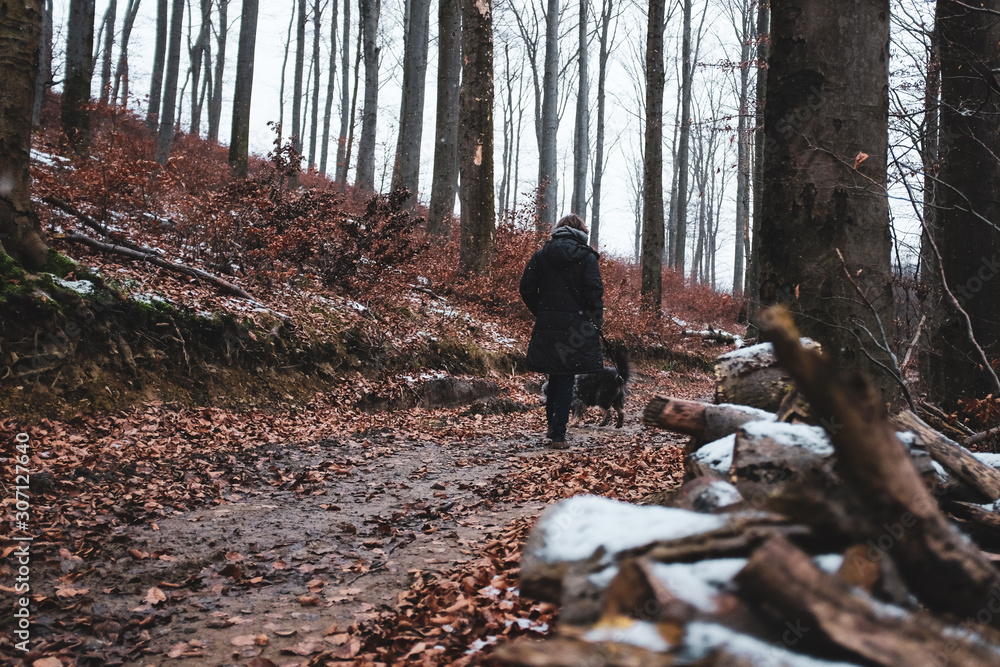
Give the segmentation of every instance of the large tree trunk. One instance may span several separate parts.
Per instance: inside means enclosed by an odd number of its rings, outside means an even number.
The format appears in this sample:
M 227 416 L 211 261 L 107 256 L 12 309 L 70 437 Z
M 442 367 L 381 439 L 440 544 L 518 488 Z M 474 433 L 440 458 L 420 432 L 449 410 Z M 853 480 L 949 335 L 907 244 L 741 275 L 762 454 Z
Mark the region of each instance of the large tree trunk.
M 1000 66 L 1000 22 L 994 12 L 999 5 L 987 2 L 988 10 L 974 10 L 958 0 L 938 0 L 937 25 L 941 58 L 941 99 L 940 130 L 942 135 L 940 181 L 937 192 L 938 242 L 946 283 L 969 317 L 975 338 L 990 359 L 1000 354 L 1000 300 L 993 280 L 1000 274 L 1000 201 L 996 195 L 1000 184 L 1000 134 L 996 120 L 1000 110 L 996 73 Z M 933 341 L 941 357 L 931 360 L 931 389 L 944 401 L 952 405 L 957 397 L 996 394 L 995 376 L 979 367 L 983 363 L 969 340 L 965 319 L 949 304 Z
M 559 0 L 547 0 L 545 41 L 546 45 L 543 80 L 538 187 L 538 224 L 543 228 L 553 228 L 557 219 L 558 186 L 557 169 L 558 97 L 558 79 L 559 59 L 558 40 L 559 18 Z
M 246 179 L 248 172 L 248 162 L 250 107 L 253 79 L 258 11 L 258 0 L 244 0 L 241 19 L 237 61 L 237 69 L 234 93 L 233 111 L 229 157 L 229 164 L 235 178 Z
M 595 152 L 594 169 L 592 187 L 592 212 L 590 220 L 590 244 L 594 248 L 599 250 L 601 225 L 600 211 L 604 165 L 604 145 L 607 63 L 609 55 L 609 32 L 614 0 L 603 0 L 600 23 L 599 58 Z
M 676 218 L 675 231 L 671 241 L 674 245 L 673 266 L 682 277 L 685 272 L 685 261 L 687 237 L 687 215 L 689 164 L 689 149 L 691 126 L 691 114 L 692 86 L 695 64 L 692 57 L 691 34 L 692 12 L 692 0 L 683 0 L 683 20 L 681 65 L 682 77 L 680 94 L 681 98 L 681 109 L 678 121 L 680 128 L 676 167 L 677 171 L 677 199 L 674 204 Z
M 212 92 L 209 103 L 208 116 L 208 140 L 213 143 L 218 141 L 222 110 L 222 95 L 225 71 L 226 53 L 228 37 L 228 5 L 230 0 L 218 0 L 219 29 L 216 36 L 216 56 Z
M 785 302 L 798 313 L 804 334 L 820 342 L 825 350 L 841 367 L 865 371 L 890 401 L 896 384 L 877 364 L 891 364 L 886 353 L 872 345 L 864 331 L 878 337 L 883 326 L 889 331 L 893 321 L 890 281 L 890 241 L 887 198 L 885 189 L 887 148 L 889 0 L 863 0 L 848 9 L 819 0 L 771 0 L 771 51 L 765 119 L 767 161 L 764 166 L 763 217 L 760 232 L 761 272 L 760 299 L 765 304 Z M 854 280 L 865 296 L 861 298 L 850 279 Z
M 589 154 L 589 105 L 588 56 L 588 20 L 587 9 L 589 0 L 579 0 L 578 52 L 579 74 L 579 84 L 576 107 L 574 146 L 573 156 L 574 162 L 573 172 L 574 176 L 571 203 L 571 211 L 586 219 L 586 182 Z
M 180 63 L 181 42 L 184 8 L 184 0 L 173 0 L 168 53 L 162 105 L 162 112 L 159 119 L 159 127 L 157 137 L 156 160 L 160 165 L 165 165 L 169 157 L 173 138 Z
M 0 69 L 3 73 L 5 85 L 4 95 L 0 96 L 0 172 L 8 179 L 0 199 L 0 252 L 6 253 L 29 269 L 39 269 L 46 260 L 48 248 L 42 238 L 38 219 L 33 210 L 30 194 L 30 143 L 40 38 L 42 31 L 42 0 L 29 0 L 24 2 L 10 2 L 0 14 Z
M 125 11 L 119 55 L 114 77 L 114 82 L 111 97 L 112 102 L 116 104 L 127 105 L 129 92 L 128 49 L 131 34 L 139 8 L 140 0 L 128 0 Z
M 102 61 L 99 100 L 103 104 L 108 102 L 111 86 L 112 62 L 115 32 L 115 24 L 117 20 L 117 0 L 110 0 L 103 19 L 104 41 L 102 52 Z
M 355 183 L 357 187 L 370 191 L 374 190 L 375 151 L 378 95 L 378 60 L 380 49 L 377 44 L 377 32 L 380 9 L 380 0 L 360 0 L 361 21 L 364 45 L 365 83 L 365 96 L 362 117 L 362 126 L 358 149 L 357 171 Z
M 327 93 L 325 103 L 323 122 L 322 143 L 320 154 L 319 171 L 325 176 L 327 172 L 327 166 L 329 150 L 330 131 L 332 120 L 332 107 L 336 82 L 336 62 L 338 54 L 337 44 L 338 24 L 338 0 L 331 0 L 331 38 L 329 68 L 327 84 Z M 345 5 L 350 1 L 345 0 Z
M 42 20 L 39 41 L 38 66 L 35 82 L 34 100 L 32 114 L 32 126 L 37 127 L 41 120 L 41 110 L 46 96 L 46 92 L 52 83 L 53 21 L 53 0 L 44 0 L 41 4 Z
M 644 139 L 642 245 L 641 290 L 644 305 L 659 314 L 662 296 L 662 267 L 664 243 L 664 213 L 662 187 L 662 124 L 664 81 L 665 77 L 664 66 L 663 39 L 665 14 L 665 0 L 651 0 L 649 6 L 646 51 L 646 114 Z
M 463 66 L 460 99 L 460 127 L 461 223 L 460 262 L 462 270 L 473 273 L 482 273 L 491 265 L 494 246 L 495 226 L 493 160 L 494 156 L 493 135 L 493 55 L 492 4 L 490 0 L 461 0 L 463 24 L 462 29 Z
M 86 107 L 90 103 L 91 85 L 93 69 L 93 52 L 95 5 L 95 0 L 70 0 L 66 52 L 66 68 L 61 105 L 61 117 L 62 129 L 71 142 L 81 147 L 85 145 L 89 139 L 90 115 Z
M 353 115 L 349 84 L 350 80 L 350 51 L 351 47 L 350 32 L 351 0 L 344 0 L 344 11 L 343 36 L 341 50 L 341 89 L 340 128 L 337 150 L 335 180 L 341 184 L 342 191 L 346 186 L 349 168 L 348 149 L 348 136 Z
M 151 130 L 155 130 L 158 126 L 163 89 L 163 83 L 168 35 L 169 11 L 169 0 L 158 0 L 157 9 L 156 34 L 154 52 L 154 57 L 147 113 L 146 124 Z
M 462 13 L 459 0 L 440 0 L 438 22 L 438 68 L 434 159 L 432 185 L 427 224 L 428 233 L 438 239 L 446 239 L 450 236 L 458 179 L 459 95 L 462 66 L 461 52 L 462 44 Z
M 403 85 L 400 116 L 400 124 L 391 189 L 405 188 L 412 194 L 403 204 L 409 208 L 415 204 L 418 192 L 424 104 L 426 85 L 426 74 L 428 54 L 430 0 L 410 0 L 403 68 Z

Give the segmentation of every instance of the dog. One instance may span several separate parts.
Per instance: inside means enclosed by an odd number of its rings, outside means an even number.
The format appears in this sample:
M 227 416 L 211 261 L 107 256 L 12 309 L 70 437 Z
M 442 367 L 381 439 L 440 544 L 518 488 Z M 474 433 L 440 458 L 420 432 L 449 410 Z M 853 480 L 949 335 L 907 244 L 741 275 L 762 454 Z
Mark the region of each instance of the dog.
M 624 423 L 624 405 L 631 373 L 628 355 L 622 350 L 617 350 L 614 355 L 615 366 L 606 366 L 600 371 L 577 376 L 574 382 L 573 397 L 571 404 L 571 418 L 568 426 L 575 426 L 582 420 L 585 410 L 592 406 L 599 406 L 604 412 L 600 425 L 605 426 L 610 423 L 613 409 L 616 416 L 616 428 L 622 428 Z M 542 398 L 544 403 L 548 382 L 542 385 Z

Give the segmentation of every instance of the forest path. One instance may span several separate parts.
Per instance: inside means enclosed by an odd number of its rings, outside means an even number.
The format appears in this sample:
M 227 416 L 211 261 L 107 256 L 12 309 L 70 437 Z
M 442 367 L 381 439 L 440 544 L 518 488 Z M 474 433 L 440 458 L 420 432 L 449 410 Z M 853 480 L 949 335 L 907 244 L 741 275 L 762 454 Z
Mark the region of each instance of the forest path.
M 628 401 L 626 425 L 621 429 L 598 426 L 599 410 L 591 409 L 583 425 L 570 430 L 571 450 L 555 451 L 543 446 L 543 407 L 528 404 L 525 412 L 485 416 L 455 409 L 426 411 L 420 419 L 387 411 L 382 427 L 344 433 L 317 441 L 268 445 L 243 467 L 251 474 L 224 496 L 226 502 L 174 513 L 153 523 L 129 525 L 109 536 L 98 563 L 71 585 L 89 590 L 95 635 L 107 635 L 106 623 L 143 618 L 142 650 L 115 651 L 127 665 L 249 665 L 306 665 L 320 656 L 352 658 L 364 649 L 400 644 L 382 657 L 401 659 L 416 642 L 395 638 L 408 623 L 403 615 L 387 623 L 408 593 L 412 604 L 416 579 L 461 577 L 462 568 L 484 559 L 484 546 L 501 538 L 520 519 L 523 526 L 506 547 L 516 586 L 517 542 L 550 501 L 580 493 L 595 493 L 632 500 L 680 482 L 680 438 L 641 427 L 641 408 L 657 391 L 705 398 L 708 379 L 672 376 L 657 370 L 636 374 Z M 471 625 L 462 637 L 449 638 L 449 624 L 439 618 L 433 632 L 415 632 L 463 653 L 477 637 Z M 518 621 L 519 603 L 500 605 L 495 614 L 509 613 L 522 629 L 545 629 L 541 622 Z M 94 656 L 103 654 L 101 640 L 84 642 Z

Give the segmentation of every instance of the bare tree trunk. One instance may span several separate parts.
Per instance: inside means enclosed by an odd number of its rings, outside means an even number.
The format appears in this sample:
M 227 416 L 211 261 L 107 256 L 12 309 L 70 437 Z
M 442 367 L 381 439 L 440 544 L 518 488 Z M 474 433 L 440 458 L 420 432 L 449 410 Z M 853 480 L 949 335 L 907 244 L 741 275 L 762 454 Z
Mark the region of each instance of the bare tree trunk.
M 200 0 L 201 22 L 198 35 L 193 45 L 189 48 L 190 68 L 192 82 L 190 131 L 192 135 L 200 135 L 201 115 L 204 101 L 201 80 L 203 62 L 205 66 L 205 79 L 209 80 L 209 40 L 211 28 L 211 18 L 212 0 Z
M 770 2 L 766 0 L 758 0 L 756 35 L 756 92 L 754 146 L 755 157 L 753 171 L 752 202 L 753 215 L 752 220 L 751 249 L 747 266 L 747 277 L 745 281 L 745 290 L 750 302 L 749 312 L 754 313 L 760 308 L 760 226 L 762 215 L 763 176 L 766 158 L 764 141 L 765 137 L 763 121 L 766 108 L 766 96 L 768 72 L 767 65 L 770 55 Z
M 435 145 L 432 186 L 427 225 L 428 234 L 439 239 L 447 239 L 450 235 L 458 181 L 459 131 L 459 95 L 462 70 L 462 11 L 459 0 L 439 0 L 438 74 L 436 112 Z
M 687 238 L 687 207 L 689 148 L 691 125 L 691 111 L 692 83 L 695 64 L 692 57 L 691 38 L 692 0 L 683 0 L 682 69 L 681 94 L 680 134 L 677 159 L 677 191 L 679 199 L 676 203 L 676 232 L 672 240 L 674 244 L 674 265 L 680 275 L 684 276 Z
M 353 90 L 351 99 L 347 141 L 346 145 L 345 164 L 349 165 L 351 161 L 352 148 L 354 143 L 355 117 L 357 105 L 358 97 L 363 46 L 363 30 L 359 29 L 356 47 Z M 341 192 L 346 192 L 347 182 L 345 180 L 340 182 L 340 188 Z
M 735 297 L 741 297 L 743 293 L 743 286 L 750 220 L 750 151 L 749 142 L 750 136 L 747 129 L 747 122 L 749 114 L 749 78 L 751 63 L 751 44 L 753 40 L 753 19 L 749 0 L 740 0 L 738 13 L 741 23 L 739 34 L 741 41 L 739 105 L 737 135 L 737 179 L 736 230 L 734 248 L 734 268 L 732 292 Z
M 559 18 L 559 0 L 547 0 L 545 41 L 546 45 L 543 80 L 538 188 L 538 224 L 543 228 L 553 228 L 557 219 L 556 205 L 558 200 L 557 153 L 557 139 L 559 119 L 558 112 L 558 89 L 559 59 L 558 40 Z
M 128 0 L 126 7 L 123 24 L 121 42 L 119 50 L 119 56 L 115 71 L 113 87 L 111 97 L 112 102 L 123 106 L 127 105 L 129 90 L 128 49 L 131 34 L 140 4 L 140 0 Z
M 165 63 L 168 33 L 169 13 L 169 0 L 158 0 L 157 9 L 156 36 L 155 40 L 153 70 L 151 80 L 146 122 L 147 126 L 152 130 L 156 130 L 159 124 L 159 118 L 163 89 L 163 76 L 165 68 Z
M 318 133 L 318 116 L 320 93 L 320 76 L 321 72 L 320 61 L 320 34 L 322 13 L 321 0 L 313 0 L 313 29 L 312 78 L 313 84 L 310 126 L 310 140 L 307 166 L 313 170 L 316 166 L 316 152 Z
M 337 44 L 338 18 L 338 0 L 331 0 L 331 39 L 329 69 L 327 84 L 327 93 L 325 102 L 321 152 L 319 168 L 320 173 L 326 176 L 329 150 L 330 132 L 332 117 L 332 106 L 336 83 L 336 62 L 338 54 Z M 346 5 L 350 0 L 345 0 Z
M 364 42 L 365 84 L 365 97 L 362 118 L 362 126 L 358 149 L 357 173 L 355 183 L 358 187 L 368 191 L 374 190 L 374 180 L 378 87 L 378 58 L 380 50 L 377 44 L 377 32 L 380 9 L 380 0 L 361 0 L 360 5 L 362 31 Z
M 166 66 L 166 74 L 162 107 L 157 137 L 156 156 L 157 163 L 165 165 L 169 157 L 175 129 L 174 124 L 178 87 L 182 29 L 183 24 L 184 0 L 173 0 L 168 54 Z
M 103 19 L 104 39 L 102 58 L 101 79 L 99 100 L 103 104 L 107 104 L 111 87 L 112 60 L 115 34 L 115 26 L 117 19 L 117 0 L 110 0 Z
M 663 99 L 665 81 L 663 39 L 665 16 L 665 0 L 650 0 L 649 7 L 646 54 L 646 110 L 643 171 L 643 194 L 641 292 L 644 306 L 658 314 L 660 310 L 662 297 L 662 264 L 664 244 L 664 214 L 662 188 L 662 131 Z
M 42 237 L 40 225 L 31 203 L 30 150 L 32 118 L 37 75 L 39 47 L 43 23 L 41 0 L 6 3 L 0 15 L 0 69 L 4 77 L 4 95 L 0 96 L 0 173 L 4 174 L 4 196 L 0 198 L 0 253 L 7 253 L 17 262 L 32 270 L 40 269 L 47 257 L 48 248 Z
M 293 83 L 292 118 L 291 140 L 293 149 L 299 157 L 302 153 L 302 111 L 305 46 L 305 31 L 307 19 L 306 12 L 307 7 L 306 0 L 298 0 L 297 5 L 296 36 L 296 44 Z M 295 190 L 298 186 L 298 170 L 293 170 L 289 176 L 288 187 Z
M 604 162 L 605 116 L 607 65 L 609 54 L 609 32 L 613 9 L 613 0 L 603 0 L 600 22 L 599 60 L 597 102 L 597 110 L 594 169 L 592 188 L 592 212 L 590 222 L 590 243 L 593 248 L 599 249 L 601 225 L 600 211 Z
M 800 314 L 804 334 L 818 341 L 839 366 L 866 372 L 891 402 L 897 385 L 882 369 L 890 361 L 886 350 L 863 344 L 860 332 L 866 330 L 874 335 L 893 324 L 888 203 L 885 187 L 887 155 L 889 0 L 863 0 L 846 8 L 819 0 L 772 0 L 772 30 L 765 125 L 769 160 L 765 164 L 762 221 L 760 232 L 762 304 L 786 302 Z M 855 280 L 871 307 L 862 302 L 851 281 Z M 788 123 L 796 123 L 795 132 L 788 132 Z M 865 157 L 859 155 L 859 146 L 864 146 Z
M 405 188 L 411 193 L 403 206 L 412 207 L 416 202 L 419 185 L 419 175 L 428 53 L 430 0 L 410 0 L 403 68 L 403 84 L 398 138 L 392 182 L 392 189 Z
M 230 0 L 217 0 L 218 6 L 219 27 L 216 36 L 216 55 L 214 73 L 214 80 L 208 108 L 208 141 L 213 142 L 218 142 L 222 111 L 223 88 L 228 37 L 228 5 Z
M 463 65 L 460 98 L 460 115 L 461 137 L 460 144 L 461 214 L 460 264 L 463 271 L 480 274 L 486 271 L 492 262 L 494 248 L 495 224 L 493 157 L 493 114 L 494 110 L 492 0 L 461 0 Z
M 281 144 L 284 131 L 284 113 L 286 77 L 288 58 L 291 44 L 292 30 L 296 22 L 297 11 L 295 5 L 292 5 L 284 46 L 279 88 L 279 118 L 277 128 L 277 140 L 279 145 Z
M 511 176 L 514 134 L 513 123 L 514 110 L 513 93 L 513 84 L 514 74 L 511 67 L 509 43 L 504 43 L 504 75 L 506 91 L 506 97 L 501 97 L 501 106 L 503 117 L 503 127 L 502 131 L 503 143 L 503 148 L 501 160 L 502 172 L 499 185 L 498 205 L 501 216 L 508 210 L 508 200 Z
M 38 67 L 35 82 L 35 88 L 32 115 L 32 126 L 37 127 L 41 120 L 41 110 L 45 100 L 47 89 L 52 85 L 53 17 L 53 0 L 42 0 L 41 5 L 41 29 L 39 40 Z
M 72 143 L 80 147 L 85 146 L 89 140 L 90 118 L 86 105 L 90 103 L 91 84 L 93 68 L 93 52 L 95 5 L 95 0 L 70 0 L 66 53 L 66 68 L 61 105 L 61 119 L 63 131 Z
M 579 85 L 576 108 L 574 147 L 574 178 L 571 202 L 571 211 L 586 219 L 586 183 L 589 155 L 589 105 L 588 56 L 588 25 L 587 8 L 589 0 L 579 0 L 578 52 L 579 70 Z
M 350 58 L 350 50 L 351 46 L 350 31 L 351 0 L 344 0 L 344 13 L 341 68 L 342 76 L 341 91 L 340 128 L 336 161 L 337 161 L 335 180 L 341 184 L 342 191 L 346 186 L 349 168 L 349 159 L 345 159 L 348 152 L 348 144 L 349 124 L 353 124 L 353 111 L 351 99 L 349 92 Z M 355 70 L 355 81 L 358 75 Z
M 243 0 L 237 59 L 237 70 L 234 91 L 233 114 L 229 158 L 229 165 L 235 178 L 246 179 L 248 174 L 248 162 L 250 111 L 250 105 L 252 93 L 258 13 L 258 0 Z

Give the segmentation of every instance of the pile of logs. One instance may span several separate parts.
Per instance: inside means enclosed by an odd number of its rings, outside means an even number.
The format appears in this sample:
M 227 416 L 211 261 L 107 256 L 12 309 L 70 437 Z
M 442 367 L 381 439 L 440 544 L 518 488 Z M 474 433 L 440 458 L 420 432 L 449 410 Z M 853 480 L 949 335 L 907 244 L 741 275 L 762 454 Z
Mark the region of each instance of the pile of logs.
M 707 405 L 667 398 L 651 401 L 643 418 L 648 426 L 667 428 L 692 436 L 686 459 L 686 484 L 641 506 L 586 495 L 565 500 L 548 508 L 529 537 L 522 560 L 521 594 L 560 605 L 559 623 L 553 636 L 544 640 L 520 640 L 497 648 L 500 663 L 521 665 L 656 666 L 662 665 L 812 667 L 827 665 L 1000 666 L 1000 571 L 993 565 L 1000 557 L 1000 477 L 994 455 L 975 454 L 938 432 L 911 411 L 889 416 L 878 394 L 863 379 L 843 377 L 811 342 L 803 345 L 786 311 L 765 312 L 761 328 L 769 343 L 728 354 L 720 360 L 717 399 L 742 402 Z M 753 383 L 754 373 L 768 381 Z

